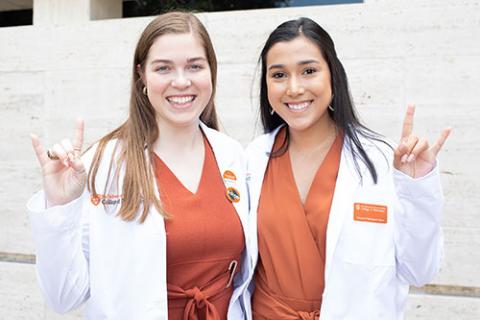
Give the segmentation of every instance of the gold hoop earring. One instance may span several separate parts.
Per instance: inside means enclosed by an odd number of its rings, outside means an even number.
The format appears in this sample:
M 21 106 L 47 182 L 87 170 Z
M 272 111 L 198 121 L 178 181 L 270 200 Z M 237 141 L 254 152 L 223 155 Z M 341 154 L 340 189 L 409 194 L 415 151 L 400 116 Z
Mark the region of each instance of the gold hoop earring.
M 144 86 L 142 90 L 143 93 L 146 97 L 148 94 L 146 86 Z

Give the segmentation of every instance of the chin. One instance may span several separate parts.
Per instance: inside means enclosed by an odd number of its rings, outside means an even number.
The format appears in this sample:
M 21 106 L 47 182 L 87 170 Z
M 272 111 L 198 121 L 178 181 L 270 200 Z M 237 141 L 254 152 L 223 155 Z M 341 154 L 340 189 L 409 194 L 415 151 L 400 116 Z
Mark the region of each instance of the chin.
M 198 124 L 200 120 L 198 119 L 200 118 L 195 118 L 193 119 L 184 119 L 180 120 L 180 119 L 177 120 L 172 122 L 175 126 L 180 127 L 187 127 Z
M 287 121 L 288 127 L 296 131 L 303 131 L 309 129 L 311 126 L 312 128 L 312 123 L 304 121 L 301 121 L 295 120 L 293 121 Z
M 168 114 L 168 118 L 170 122 L 175 124 L 182 125 L 189 125 L 193 123 L 198 121 L 200 116 L 201 112 L 192 108 L 191 110 L 183 110 L 179 112 L 175 112 L 175 111 Z

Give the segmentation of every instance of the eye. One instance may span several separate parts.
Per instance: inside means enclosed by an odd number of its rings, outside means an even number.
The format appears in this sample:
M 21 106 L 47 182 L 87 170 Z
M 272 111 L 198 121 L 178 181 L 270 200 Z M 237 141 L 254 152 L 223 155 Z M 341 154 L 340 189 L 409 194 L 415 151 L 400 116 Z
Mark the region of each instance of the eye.
M 283 72 L 275 72 L 271 74 L 271 78 L 277 79 L 281 79 L 287 76 L 286 75 L 284 72 Z
M 199 64 L 191 64 L 193 65 L 189 65 L 188 68 L 189 70 L 194 71 L 198 71 L 203 69 L 204 68 L 203 65 Z
M 309 67 L 307 68 L 303 71 L 304 76 L 305 75 L 310 75 L 315 73 L 316 72 L 318 71 L 316 69 L 312 67 Z
M 164 73 L 168 72 L 169 70 L 170 72 L 170 67 L 166 65 L 161 65 L 156 67 L 155 68 L 155 72 Z

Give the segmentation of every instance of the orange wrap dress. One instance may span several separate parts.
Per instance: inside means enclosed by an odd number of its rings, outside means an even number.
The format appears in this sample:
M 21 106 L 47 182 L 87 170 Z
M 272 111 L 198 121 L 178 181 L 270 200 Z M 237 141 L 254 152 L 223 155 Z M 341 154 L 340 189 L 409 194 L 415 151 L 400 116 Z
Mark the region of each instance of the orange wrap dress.
M 227 313 L 230 300 L 233 290 L 233 276 L 239 271 L 241 255 L 245 245 L 241 222 L 232 204 L 225 195 L 225 187 L 213 151 L 206 138 L 204 136 L 205 156 L 203 168 L 197 191 L 193 193 L 186 188 L 182 184 L 167 166 L 158 156 L 154 155 L 154 166 L 156 179 L 163 207 L 173 217 L 165 222 L 167 241 L 167 272 L 168 306 L 169 319 L 210 320 L 222 320 L 227 319 Z
M 294 178 L 288 150 L 283 155 L 270 158 L 264 178 L 258 209 L 258 224 L 259 258 L 255 277 L 256 285 L 252 306 L 254 320 L 276 319 L 318 319 L 322 302 L 321 298 L 324 288 L 324 279 L 326 240 L 326 230 L 338 172 L 344 136 L 339 133 L 316 173 L 303 205 Z M 285 127 L 276 136 L 273 151 L 278 150 L 286 135 Z

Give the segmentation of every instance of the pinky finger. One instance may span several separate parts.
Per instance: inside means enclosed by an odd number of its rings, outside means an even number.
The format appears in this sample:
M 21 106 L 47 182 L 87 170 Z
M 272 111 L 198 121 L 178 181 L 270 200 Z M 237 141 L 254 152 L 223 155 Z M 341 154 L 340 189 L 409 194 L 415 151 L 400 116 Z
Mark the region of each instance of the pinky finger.
M 454 130 L 450 127 L 443 129 L 441 134 L 439 138 L 432 147 L 431 149 L 435 156 L 437 156 L 437 155 L 443 146 L 448 137 L 451 133 Z
M 31 139 L 32 145 L 36 155 L 38 161 L 41 167 L 43 167 L 49 160 L 46 152 L 38 136 L 33 134 L 30 135 Z

